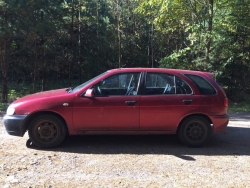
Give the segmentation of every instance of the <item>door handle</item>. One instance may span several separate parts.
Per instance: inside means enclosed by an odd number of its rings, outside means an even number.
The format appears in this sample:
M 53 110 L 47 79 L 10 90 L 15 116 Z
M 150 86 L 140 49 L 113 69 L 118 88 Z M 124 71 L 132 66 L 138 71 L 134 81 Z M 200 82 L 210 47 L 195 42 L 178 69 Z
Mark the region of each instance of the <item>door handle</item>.
M 186 104 L 190 104 L 194 101 L 192 100 L 183 100 L 183 103 Z
M 130 106 L 132 106 L 136 104 L 136 101 L 126 101 L 125 103 Z

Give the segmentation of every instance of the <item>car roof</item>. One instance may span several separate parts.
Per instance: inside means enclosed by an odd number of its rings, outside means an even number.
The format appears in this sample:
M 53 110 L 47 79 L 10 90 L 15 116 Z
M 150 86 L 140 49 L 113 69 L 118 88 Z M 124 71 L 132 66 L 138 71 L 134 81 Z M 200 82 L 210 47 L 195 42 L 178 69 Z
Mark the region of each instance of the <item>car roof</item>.
M 166 71 L 170 73 L 172 72 L 174 73 L 187 74 L 204 75 L 210 78 L 214 77 L 213 76 L 213 73 L 208 72 L 204 71 L 187 70 L 177 69 L 160 68 L 145 68 L 140 67 L 136 68 L 122 68 L 112 69 L 107 72 L 131 72 L 129 71 L 135 72 L 137 71 L 142 72 L 164 72 Z

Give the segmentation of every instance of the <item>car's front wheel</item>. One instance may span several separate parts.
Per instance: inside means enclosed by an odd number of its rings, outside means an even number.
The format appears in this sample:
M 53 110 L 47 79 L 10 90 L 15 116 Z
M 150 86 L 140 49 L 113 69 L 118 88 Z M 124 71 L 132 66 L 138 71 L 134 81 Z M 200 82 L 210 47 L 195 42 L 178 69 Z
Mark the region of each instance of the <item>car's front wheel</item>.
M 180 141 L 189 146 L 191 146 L 195 147 L 203 145 L 210 137 L 212 133 L 212 128 L 210 124 L 207 119 L 204 118 L 199 116 L 194 116 L 186 119 L 180 124 L 180 127 L 177 133 L 180 140 Z
M 66 135 L 66 128 L 64 122 L 59 118 L 55 116 L 51 115 L 40 115 L 33 119 L 30 124 L 28 130 L 29 136 L 33 144 L 41 148 L 49 148 L 57 146 L 62 143 Z

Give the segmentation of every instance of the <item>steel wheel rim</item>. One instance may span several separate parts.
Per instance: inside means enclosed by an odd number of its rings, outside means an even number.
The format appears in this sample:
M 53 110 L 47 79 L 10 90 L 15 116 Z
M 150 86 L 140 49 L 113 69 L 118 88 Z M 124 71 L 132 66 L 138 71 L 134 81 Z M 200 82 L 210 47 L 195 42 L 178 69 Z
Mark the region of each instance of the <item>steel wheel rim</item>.
M 57 125 L 53 122 L 48 120 L 44 120 L 37 123 L 34 128 L 35 134 L 37 139 L 42 142 L 50 142 L 54 140 L 58 137 L 58 130 L 59 132 Z
M 205 134 L 205 128 L 202 124 L 195 122 L 192 123 L 188 125 L 186 130 L 186 134 L 189 140 L 190 139 L 192 141 L 199 141 L 203 139 Z

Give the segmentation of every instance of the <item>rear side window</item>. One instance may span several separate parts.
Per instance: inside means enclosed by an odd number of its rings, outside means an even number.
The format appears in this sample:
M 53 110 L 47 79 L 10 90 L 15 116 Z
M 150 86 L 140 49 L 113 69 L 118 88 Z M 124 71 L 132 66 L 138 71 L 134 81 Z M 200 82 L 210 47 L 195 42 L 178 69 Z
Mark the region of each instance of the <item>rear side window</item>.
M 201 93 L 202 94 L 204 95 L 215 94 L 217 93 L 213 86 L 206 80 L 203 78 L 199 76 L 195 75 L 186 74 L 185 76 L 186 76 L 196 84 L 196 85 L 199 89 Z
M 192 94 L 192 91 L 188 84 L 177 76 L 161 73 L 147 73 L 146 80 L 146 87 L 145 94 L 148 95 L 155 95 L 174 94 Z

